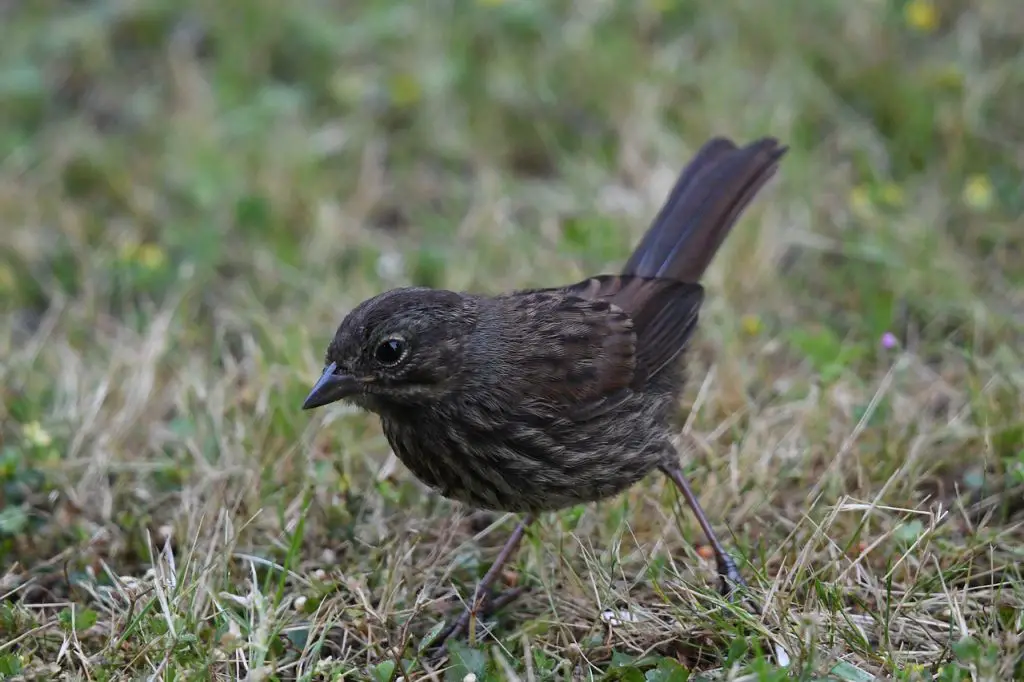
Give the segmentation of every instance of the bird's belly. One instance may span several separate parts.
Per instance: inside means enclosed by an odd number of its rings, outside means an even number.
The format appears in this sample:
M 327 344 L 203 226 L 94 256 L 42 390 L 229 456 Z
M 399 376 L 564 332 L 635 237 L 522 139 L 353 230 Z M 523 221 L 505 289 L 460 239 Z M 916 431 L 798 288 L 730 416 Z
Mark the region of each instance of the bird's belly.
M 444 496 L 477 508 L 499 511 L 532 512 L 554 510 L 611 497 L 638 482 L 665 459 L 668 448 L 664 438 L 628 438 L 609 444 L 608 439 L 592 439 L 577 435 L 566 437 L 551 429 L 503 429 L 481 430 L 477 428 L 435 428 L 430 424 L 407 425 L 385 422 L 384 431 L 395 453 L 417 478 Z

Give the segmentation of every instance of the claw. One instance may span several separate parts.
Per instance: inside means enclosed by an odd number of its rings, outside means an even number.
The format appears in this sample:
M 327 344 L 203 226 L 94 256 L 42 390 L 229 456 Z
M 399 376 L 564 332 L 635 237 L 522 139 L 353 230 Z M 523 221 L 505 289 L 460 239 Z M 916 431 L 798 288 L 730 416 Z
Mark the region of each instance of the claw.
M 520 522 L 499 554 L 494 563 L 477 586 L 473 599 L 461 616 L 451 625 L 440 633 L 436 640 L 439 644 L 436 656 L 442 655 L 451 639 L 460 637 L 467 632 L 478 614 L 483 615 L 494 611 L 508 603 L 522 592 L 522 588 L 511 589 L 512 597 L 503 594 L 496 599 L 490 600 L 490 590 L 500 571 L 518 546 L 527 528 L 533 521 L 532 515 L 527 515 Z

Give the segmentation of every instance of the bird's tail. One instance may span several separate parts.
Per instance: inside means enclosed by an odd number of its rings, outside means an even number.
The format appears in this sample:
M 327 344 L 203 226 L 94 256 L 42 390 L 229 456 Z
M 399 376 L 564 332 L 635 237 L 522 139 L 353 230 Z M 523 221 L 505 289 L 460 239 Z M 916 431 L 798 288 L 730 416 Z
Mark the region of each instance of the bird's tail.
M 741 148 L 728 139 L 717 137 L 707 142 L 682 171 L 663 207 L 623 268 L 622 274 L 670 279 L 695 283 L 700 280 L 734 223 L 759 190 L 775 173 L 780 159 L 788 150 L 773 138 L 764 138 Z

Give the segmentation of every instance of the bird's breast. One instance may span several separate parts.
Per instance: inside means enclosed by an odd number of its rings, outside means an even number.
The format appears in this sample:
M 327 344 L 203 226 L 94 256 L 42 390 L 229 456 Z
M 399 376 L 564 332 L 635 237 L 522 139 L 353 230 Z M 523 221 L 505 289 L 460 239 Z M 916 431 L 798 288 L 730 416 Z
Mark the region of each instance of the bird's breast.
M 521 415 L 511 412 L 501 417 L 479 414 L 463 408 L 454 410 L 425 410 L 380 416 L 384 432 L 397 457 L 423 482 L 444 496 L 483 509 L 521 512 L 557 509 L 609 497 L 632 485 L 664 460 L 669 449 L 666 430 L 656 422 L 639 423 L 649 416 L 643 410 L 609 415 L 606 419 L 579 425 L 533 415 Z

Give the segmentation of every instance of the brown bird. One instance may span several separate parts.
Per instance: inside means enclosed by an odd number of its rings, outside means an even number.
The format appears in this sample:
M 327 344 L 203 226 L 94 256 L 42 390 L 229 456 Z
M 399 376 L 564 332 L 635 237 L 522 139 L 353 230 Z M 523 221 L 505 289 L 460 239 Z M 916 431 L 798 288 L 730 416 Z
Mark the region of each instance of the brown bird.
M 715 138 L 707 142 L 683 170 L 664 205 L 619 275 L 599 275 L 565 287 L 525 290 L 494 296 L 415 287 L 394 289 L 362 302 L 343 319 L 326 351 L 325 369 L 302 406 L 306 410 L 344 399 L 379 416 L 388 441 L 399 459 L 421 480 L 442 495 L 477 508 L 526 514 L 477 588 L 472 604 L 441 638 L 460 635 L 483 604 L 493 582 L 537 513 L 611 497 L 658 468 L 681 490 L 714 550 L 724 591 L 743 581 L 732 558 L 724 550 L 683 474 L 671 437 L 670 419 L 675 412 L 685 378 L 681 357 L 696 326 L 704 292 L 699 280 L 742 211 L 774 173 L 787 148 L 768 137 L 741 148 L 728 139 Z

